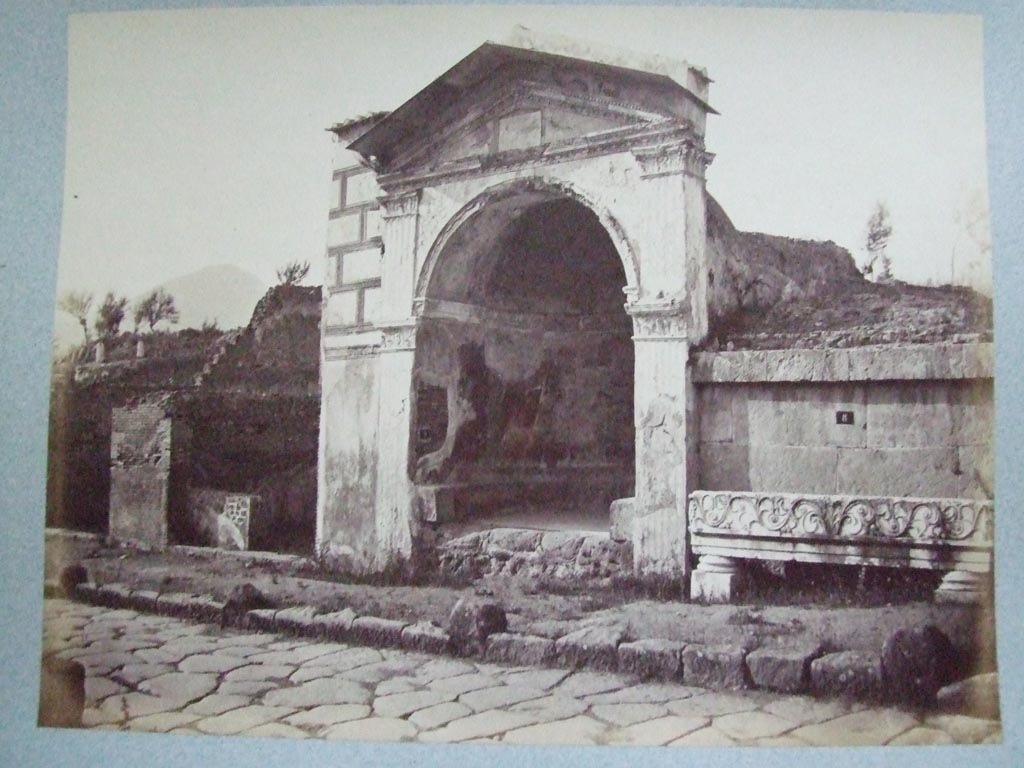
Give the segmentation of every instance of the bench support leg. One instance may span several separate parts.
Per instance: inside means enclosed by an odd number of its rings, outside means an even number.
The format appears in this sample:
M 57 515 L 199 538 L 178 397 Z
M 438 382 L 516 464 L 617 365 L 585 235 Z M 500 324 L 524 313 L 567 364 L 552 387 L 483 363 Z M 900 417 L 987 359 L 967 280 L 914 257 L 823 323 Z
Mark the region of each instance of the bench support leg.
M 690 594 L 691 600 L 713 603 L 724 603 L 731 602 L 739 586 L 741 576 L 738 559 L 716 555 L 701 555 L 697 567 L 691 575 L 690 586 Z
M 955 570 L 947 573 L 934 593 L 936 602 L 978 603 L 982 600 L 986 591 L 986 579 L 983 574 Z

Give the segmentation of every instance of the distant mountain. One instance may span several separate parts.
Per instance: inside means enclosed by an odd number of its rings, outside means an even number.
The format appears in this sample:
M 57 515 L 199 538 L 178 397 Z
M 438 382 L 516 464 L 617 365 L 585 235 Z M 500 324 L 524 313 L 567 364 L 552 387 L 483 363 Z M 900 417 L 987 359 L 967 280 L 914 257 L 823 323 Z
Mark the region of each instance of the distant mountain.
M 153 288 L 162 288 L 172 295 L 181 317 L 175 328 L 200 327 L 207 321 L 216 321 L 221 329 L 226 330 L 248 324 L 255 305 L 270 287 L 251 273 L 233 265 L 215 265 L 168 281 Z M 133 303 L 141 297 L 133 297 Z

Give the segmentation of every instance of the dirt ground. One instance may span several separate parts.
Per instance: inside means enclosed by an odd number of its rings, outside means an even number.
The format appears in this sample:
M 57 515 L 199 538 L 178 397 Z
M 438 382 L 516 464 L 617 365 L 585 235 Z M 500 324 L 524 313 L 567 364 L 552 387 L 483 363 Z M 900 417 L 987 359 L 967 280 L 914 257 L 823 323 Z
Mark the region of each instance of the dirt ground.
M 877 579 L 856 589 L 839 579 L 823 580 L 815 590 L 789 588 L 785 584 L 757 591 L 733 605 L 702 605 L 685 601 L 678 594 L 672 599 L 656 599 L 635 585 L 540 583 L 518 578 L 482 579 L 467 585 L 392 585 L 341 583 L 301 558 L 173 549 L 159 554 L 106 547 L 93 541 L 48 537 L 46 549 L 46 579 L 55 580 L 63 566 L 80 561 L 97 583 L 121 582 L 136 588 L 210 594 L 223 599 L 239 584 L 252 583 L 276 605 L 312 605 L 326 611 L 349 606 L 359 614 L 414 621 L 430 621 L 444 627 L 454 602 L 465 595 L 486 595 L 500 602 L 506 610 L 511 631 L 557 637 L 586 625 L 608 625 L 622 627 L 628 639 L 660 638 L 699 643 L 746 644 L 750 647 L 806 641 L 822 642 L 828 650 L 877 650 L 896 629 L 931 623 L 943 630 L 959 648 L 969 649 L 979 671 L 994 669 L 994 614 L 991 608 L 936 604 L 927 599 L 928 591 Z

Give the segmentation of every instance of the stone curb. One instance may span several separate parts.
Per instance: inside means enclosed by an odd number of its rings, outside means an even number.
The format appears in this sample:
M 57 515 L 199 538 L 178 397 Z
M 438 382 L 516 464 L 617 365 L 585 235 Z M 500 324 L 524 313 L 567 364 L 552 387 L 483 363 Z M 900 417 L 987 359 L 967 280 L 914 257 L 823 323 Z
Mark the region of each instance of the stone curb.
M 660 639 L 629 641 L 606 628 L 586 628 L 557 639 L 507 632 L 490 634 L 479 657 L 489 662 L 528 666 L 584 668 L 637 675 L 642 678 L 682 684 L 714 690 L 757 689 L 877 701 L 883 696 L 879 653 L 852 651 L 823 654 L 819 646 L 801 649 L 750 652 L 742 646 L 691 644 Z M 427 622 L 410 623 L 371 616 L 361 616 L 350 608 L 320 614 L 313 606 L 295 606 L 278 609 L 255 609 L 233 615 L 224 611 L 225 603 L 207 595 L 132 590 L 124 584 L 77 584 L 72 599 L 115 609 L 129 609 L 236 628 L 342 642 L 352 642 L 373 647 L 388 647 L 438 655 L 453 655 L 454 645 L 448 631 Z M 785 662 L 790 666 L 784 672 L 762 673 L 763 661 Z M 800 669 L 795 675 L 791 670 L 794 664 Z

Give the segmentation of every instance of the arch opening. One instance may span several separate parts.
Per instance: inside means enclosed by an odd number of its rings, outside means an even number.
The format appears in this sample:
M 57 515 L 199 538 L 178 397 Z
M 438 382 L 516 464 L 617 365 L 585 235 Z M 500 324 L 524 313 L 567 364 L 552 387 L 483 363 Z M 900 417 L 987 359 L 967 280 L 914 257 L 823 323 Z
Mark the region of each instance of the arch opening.
M 444 489 L 445 504 L 437 510 L 438 519 L 478 528 L 505 526 L 548 529 L 607 530 L 610 501 L 634 494 L 633 365 L 632 323 L 624 308 L 627 277 L 615 245 L 595 213 L 581 202 L 555 190 L 525 189 L 486 202 L 458 225 L 441 247 L 425 286 L 416 349 L 412 478 L 417 485 Z

